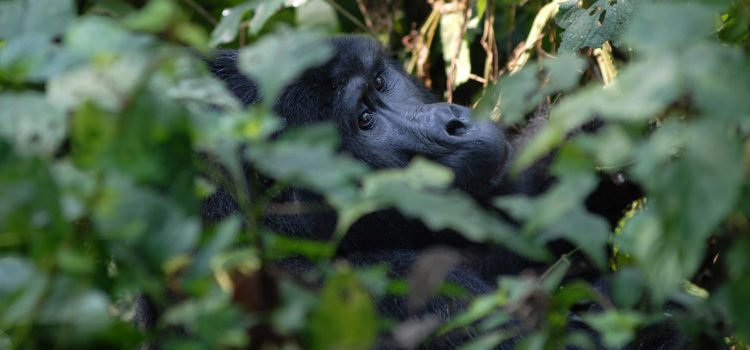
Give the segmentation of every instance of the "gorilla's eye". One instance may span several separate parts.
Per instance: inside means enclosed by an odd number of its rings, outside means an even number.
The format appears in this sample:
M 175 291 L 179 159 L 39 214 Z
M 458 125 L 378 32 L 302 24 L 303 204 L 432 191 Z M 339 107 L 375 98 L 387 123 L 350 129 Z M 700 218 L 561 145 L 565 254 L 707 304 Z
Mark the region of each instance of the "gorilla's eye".
M 362 130 L 368 130 L 372 127 L 374 119 L 374 116 L 372 112 L 368 111 L 364 111 L 357 119 L 357 123 L 358 127 Z
M 382 75 L 383 74 L 378 74 L 373 82 L 373 88 L 377 91 L 382 93 L 385 89 L 385 81 Z

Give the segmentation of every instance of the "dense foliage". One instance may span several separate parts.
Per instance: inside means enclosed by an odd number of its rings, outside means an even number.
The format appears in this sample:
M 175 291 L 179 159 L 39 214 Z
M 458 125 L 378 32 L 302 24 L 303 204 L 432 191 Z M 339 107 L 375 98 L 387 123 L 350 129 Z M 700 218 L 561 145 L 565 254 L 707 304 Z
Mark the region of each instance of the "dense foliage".
M 481 335 L 466 347 L 485 350 L 515 333 L 499 325 L 512 318 L 520 319 L 526 336 L 519 349 L 553 349 L 567 343 L 588 344 L 588 334 L 565 331 L 571 308 L 585 300 L 593 300 L 601 311 L 576 311 L 579 318 L 602 335 L 605 345 L 618 349 L 648 325 L 670 318 L 702 348 L 739 346 L 750 340 L 750 157 L 750 3 L 746 1 L 652 1 L 644 0 L 550 1 L 340 1 L 0 0 L 0 349 L 135 347 L 157 337 L 164 349 L 243 347 L 249 343 L 313 349 L 369 347 L 380 331 L 391 331 L 404 346 L 418 343 L 431 334 L 461 327 L 476 327 Z M 319 40 L 329 33 L 364 32 L 379 38 L 427 86 L 451 100 L 476 106 L 476 116 L 520 124 L 540 106 L 549 106 L 549 120 L 512 163 L 515 174 L 552 150 L 558 150 L 552 170 L 559 180 L 540 197 L 503 196 L 493 202 L 522 224 L 515 226 L 491 214 L 462 193 L 448 187 L 454 174 L 440 166 L 420 159 L 404 169 L 373 171 L 337 150 L 336 132 L 326 124 L 271 138 L 282 125 L 270 110 L 273 97 L 305 68 L 327 60 L 331 50 Z M 461 296 L 461 289 L 413 274 L 407 280 L 387 279 L 385 267 L 356 268 L 331 258 L 342 233 L 361 215 L 392 206 L 436 229 L 452 228 L 471 240 L 504 245 L 528 257 L 550 263 L 545 274 L 501 277 L 495 292 L 475 299 L 467 311 L 444 324 L 427 319 L 402 324 L 378 317 L 372 299 L 389 292 L 421 300 L 435 292 Z M 329 242 L 303 241 L 271 233 L 260 224 L 263 213 L 286 209 L 270 200 L 283 186 L 315 189 L 339 212 L 338 235 Z M 266 101 L 246 110 L 208 71 L 200 56 L 218 46 L 241 47 L 240 68 L 259 82 Z M 603 177 L 630 180 L 644 191 L 613 231 L 603 218 L 587 212 L 583 202 Z M 580 279 L 566 278 L 568 256 L 552 256 L 545 244 L 560 238 L 569 241 L 604 274 L 612 273 L 611 299 Z M 231 190 L 242 212 L 213 226 L 200 222 L 199 202 L 220 186 Z M 270 260 L 300 254 L 318 262 L 307 281 L 267 272 Z M 133 324 L 133 301 L 141 292 L 153 298 L 164 314 L 154 329 L 142 331 Z M 253 176 L 246 182 L 240 152 L 255 170 L 278 181 L 269 191 L 259 192 Z M 597 133 L 569 136 L 594 117 L 605 124 Z

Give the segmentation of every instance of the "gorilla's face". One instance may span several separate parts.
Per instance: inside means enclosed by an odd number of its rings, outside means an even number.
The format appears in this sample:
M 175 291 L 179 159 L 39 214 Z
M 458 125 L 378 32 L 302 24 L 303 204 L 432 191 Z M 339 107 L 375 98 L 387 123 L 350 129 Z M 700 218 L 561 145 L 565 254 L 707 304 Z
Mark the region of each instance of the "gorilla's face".
M 474 194 L 487 190 L 493 178 L 499 176 L 508 160 L 509 146 L 501 129 L 491 122 L 472 122 L 470 109 L 461 106 L 447 103 L 434 103 L 434 99 L 396 64 L 388 59 L 378 44 L 372 40 L 361 37 L 346 37 L 331 40 L 335 50 L 335 56 L 328 64 L 305 75 L 296 88 L 315 86 L 313 100 L 329 104 L 330 108 L 317 109 L 323 113 L 317 119 L 333 119 L 341 132 L 343 149 L 375 168 L 404 167 L 414 156 L 421 156 L 450 167 L 456 175 L 455 186 Z M 327 84 L 331 90 L 321 91 Z M 288 102 L 290 95 L 282 99 Z

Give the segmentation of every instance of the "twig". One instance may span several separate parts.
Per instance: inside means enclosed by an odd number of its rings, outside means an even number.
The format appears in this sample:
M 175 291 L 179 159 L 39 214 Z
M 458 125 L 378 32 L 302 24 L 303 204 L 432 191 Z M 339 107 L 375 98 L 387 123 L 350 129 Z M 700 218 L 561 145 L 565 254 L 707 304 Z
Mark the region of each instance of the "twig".
M 214 26 L 218 24 L 218 20 L 211 15 L 211 13 L 204 8 L 193 0 L 181 0 L 189 6 L 205 19 L 207 21 Z
M 566 0 L 554 0 L 541 8 L 535 17 L 528 35 L 523 47 L 523 53 L 518 58 L 513 66 L 509 66 L 510 73 L 513 74 L 522 68 L 528 60 L 530 56 L 530 52 L 535 46 L 537 41 L 543 37 L 542 33 L 544 28 L 549 21 L 551 19 L 556 15 L 559 9 L 559 5 Z
M 350 20 L 353 24 L 369 34 L 374 37 L 377 37 L 376 33 L 375 33 L 352 14 L 336 2 L 332 0 L 324 0 L 337 11 Z
M 357 0 L 357 2 L 359 9 L 362 14 L 365 21 L 366 26 L 371 30 L 373 30 L 373 24 L 363 0 Z
M 472 73 L 470 73 L 469 76 L 469 78 L 482 84 L 486 86 L 488 82 L 485 78 Z
M 247 29 L 249 26 L 249 21 L 242 21 L 239 27 L 239 47 L 242 48 L 246 45 Z
M 434 7 L 432 11 L 421 27 L 416 42 L 412 51 L 412 55 L 405 68 L 408 73 L 413 73 L 415 68 L 417 69 L 416 76 L 421 79 L 425 77 L 424 65 L 427 61 L 429 50 L 433 41 L 441 15 L 440 11 Z
M 548 58 L 555 57 L 549 53 L 545 51 L 542 45 L 542 40 L 538 40 L 535 45 L 536 50 L 537 54 L 537 59 L 540 60 L 543 58 Z
M 494 0 L 488 0 L 485 11 L 482 36 L 480 43 L 486 54 L 485 63 L 483 74 L 483 86 L 486 87 L 491 82 L 495 82 L 499 75 L 498 68 L 498 50 L 495 38 L 494 23 Z

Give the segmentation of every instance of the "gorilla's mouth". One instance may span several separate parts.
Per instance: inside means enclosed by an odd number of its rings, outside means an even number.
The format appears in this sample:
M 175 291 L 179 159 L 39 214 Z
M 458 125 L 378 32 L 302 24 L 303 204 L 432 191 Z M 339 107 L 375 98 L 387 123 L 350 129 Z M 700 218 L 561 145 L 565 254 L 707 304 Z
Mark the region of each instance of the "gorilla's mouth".
M 473 197 L 479 200 L 487 199 L 496 195 L 509 185 L 508 178 L 509 169 L 512 161 L 513 149 L 512 145 L 505 140 L 499 140 L 496 146 L 499 151 L 491 155 L 488 155 L 487 162 L 489 166 L 479 173 L 484 174 L 480 178 L 476 178 L 469 184 L 470 188 L 461 188 Z
M 498 188 L 502 188 L 506 183 L 512 155 L 512 146 L 503 138 L 484 140 L 450 155 L 448 159 L 444 159 L 439 162 L 450 167 L 456 175 L 453 186 L 463 191 L 477 199 L 481 199 L 494 195 Z
M 514 150 L 512 144 L 505 139 L 502 143 L 504 151 L 500 155 L 500 159 L 498 164 L 496 168 L 490 181 L 491 183 L 496 180 L 500 179 L 504 179 L 506 177 L 512 161 L 511 155 L 512 155 Z

